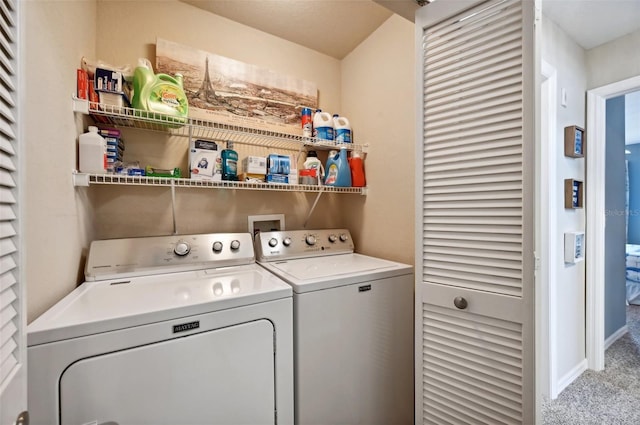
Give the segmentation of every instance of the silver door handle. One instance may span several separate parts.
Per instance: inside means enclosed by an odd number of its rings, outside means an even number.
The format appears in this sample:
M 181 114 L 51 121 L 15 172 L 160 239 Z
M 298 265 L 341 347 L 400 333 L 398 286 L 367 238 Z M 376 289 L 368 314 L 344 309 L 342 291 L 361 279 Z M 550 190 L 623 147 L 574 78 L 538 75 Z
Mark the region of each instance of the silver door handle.
M 462 297 L 458 296 L 459 297 L 454 298 L 454 305 L 459 309 L 463 310 L 467 308 L 468 307 L 468 303 L 466 299 Z

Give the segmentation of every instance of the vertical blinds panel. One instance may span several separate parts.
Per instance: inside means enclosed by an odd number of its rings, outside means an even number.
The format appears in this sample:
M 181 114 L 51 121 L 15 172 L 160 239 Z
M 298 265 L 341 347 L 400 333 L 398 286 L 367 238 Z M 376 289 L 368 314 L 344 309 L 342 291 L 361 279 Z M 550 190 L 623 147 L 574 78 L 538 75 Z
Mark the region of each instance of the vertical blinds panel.
M 522 424 L 522 326 L 517 323 L 422 303 L 423 329 L 422 333 L 423 347 L 422 372 L 423 376 L 423 423 L 432 424 L 450 423 L 455 424 Z
M 511 0 L 494 0 L 425 30 L 423 37 L 425 56 L 424 66 L 423 259 L 423 281 L 428 282 L 518 297 L 522 296 L 523 151 L 522 14 L 520 2 Z M 478 406 L 477 413 L 489 422 L 508 423 L 515 418 L 506 413 L 493 417 Z M 446 406 L 450 403 L 443 399 L 441 403 Z M 439 394 L 441 389 L 430 389 Z
M 17 150 L 16 123 L 16 51 L 17 32 L 16 23 L 16 10 L 14 2 L 9 0 L 0 0 L 0 336 L 0 387 L 4 386 L 6 380 L 19 363 L 20 327 L 23 320 L 19 295 L 21 283 L 18 278 L 17 258 L 19 249 L 18 214 L 17 176 L 19 171 L 16 155 Z

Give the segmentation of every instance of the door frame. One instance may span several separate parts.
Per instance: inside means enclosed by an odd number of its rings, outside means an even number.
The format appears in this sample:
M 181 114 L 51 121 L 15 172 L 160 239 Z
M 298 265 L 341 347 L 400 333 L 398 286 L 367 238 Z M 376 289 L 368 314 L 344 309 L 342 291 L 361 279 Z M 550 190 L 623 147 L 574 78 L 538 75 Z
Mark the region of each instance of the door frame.
M 586 353 L 589 368 L 598 371 L 604 369 L 605 335 L 604 327 L 605 313 L 605 305 L 604 301 L 605 291 L 605 191 L 606 117 L 606 100 L 621 95 L 640 89 L 640 75 L 587 91 L 587 119 L 586 124 L 588 135 L 586 153 L 586 181 L 585 190 L 586 224 L 585 247 L 586 273 Z
M 556 320 L 556 299 L 552 283 L 556 281 L 557 273 L 556 263 L 558 252 L 557 245 L 551 242 L 557 237 L 557 190 L 555 185 L 557 170 L 556 138 L 557 120 L 557 70 L 542 58 L 541 63 L 542 78 L 541 91 L 541 142 L 538 149 L 536 170 L 538 174 L 536 180 L 536 283 L 536 384 L 538 394 L 554 400 L 558 394 L 556 371 L 556 333 L 553 324 Z

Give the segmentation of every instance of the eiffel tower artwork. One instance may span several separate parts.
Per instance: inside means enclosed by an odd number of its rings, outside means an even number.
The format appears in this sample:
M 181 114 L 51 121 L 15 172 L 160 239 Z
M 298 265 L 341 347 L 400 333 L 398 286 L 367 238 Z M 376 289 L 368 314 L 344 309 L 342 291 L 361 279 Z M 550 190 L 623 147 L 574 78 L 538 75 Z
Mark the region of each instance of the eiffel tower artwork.
M 205 75 L 201 86 L 196 93 L 194 97 L 207 101 L 211 98 L 215 98 L 215 92 L 212 86 L 209 73 L 209 59 L 207 55 L 205 65 Z

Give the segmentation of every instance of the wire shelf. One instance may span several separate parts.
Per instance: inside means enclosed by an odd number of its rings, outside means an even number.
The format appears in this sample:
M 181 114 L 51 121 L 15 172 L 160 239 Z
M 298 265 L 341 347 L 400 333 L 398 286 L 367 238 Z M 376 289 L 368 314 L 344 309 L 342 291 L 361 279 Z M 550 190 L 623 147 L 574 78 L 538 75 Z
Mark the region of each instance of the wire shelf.
M 342 187 L 311 185 L 298 185 L 286 184 L 225 181 L 208 181 L 194 180 L 183 178 L 170 178 L 138 176 L 129 176 L 113 174 L 89 174 L 76 172 L 74 175 L 74 184 L 77 186 L 88 186 L 93 184 L 106 185 L 153 186 L 171 187 L 204 188 L 247 190 L 290 192 L 304 192 L 345 193 L 366 194 L 366 188 L 358 187 Z
M 108 124 L 116 127 L 133 128 L 167 133 L 176 136 L 217 141 L 232 141 L 239 144 L 301 151 L 306 149 L 321 150 L 339 149 L 343 147 L 351 151 L 366 153 L 368 149 L 368 144 L 339 143 L 292 134 L 282 133 L 255 128 L 232 125 L 192 118 L 182 118 L 130 108 L 96 103 L 74 97 L 74 111 L 91 115 L 96 123 Z

